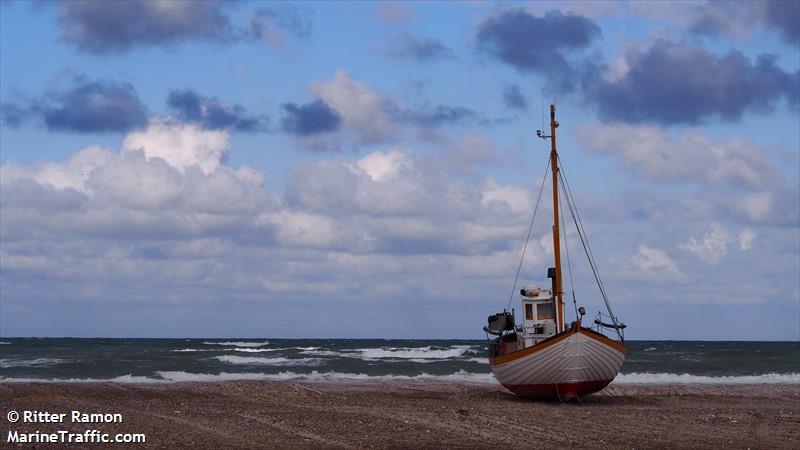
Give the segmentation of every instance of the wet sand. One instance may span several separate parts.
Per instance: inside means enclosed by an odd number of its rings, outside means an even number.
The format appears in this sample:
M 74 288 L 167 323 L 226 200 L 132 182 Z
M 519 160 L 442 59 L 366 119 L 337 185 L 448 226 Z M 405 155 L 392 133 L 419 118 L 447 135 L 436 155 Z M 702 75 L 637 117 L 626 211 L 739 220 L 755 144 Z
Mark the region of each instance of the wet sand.
M 130 448 L 460 448 L 692 448 L 800 448 L 800 386 L 789 384 L 761 385 L 614 385 L 577 403 L 539 402 L 519 399 L 498 386 L 448 383 L 308 383 L 257 381 L 156 384 L 72 383 L 0 383 L 1 448 L 55 448 L 40 444 L 5 444 L 9 430 L 51 432 L 61 429 L 80 433 L 89 428 L 108 433 L 146 433 L 147 443 L 126 445 Z M 64 424 L 10 424 L 5 417 L 9 410 L 32 410 L 68 413 Z M 98 424 L 68 423 L 71 410 L 93 413 L 122 413 L 123 424 Z M 99 444 L 87 444 L 85 448 L 108 448 Z

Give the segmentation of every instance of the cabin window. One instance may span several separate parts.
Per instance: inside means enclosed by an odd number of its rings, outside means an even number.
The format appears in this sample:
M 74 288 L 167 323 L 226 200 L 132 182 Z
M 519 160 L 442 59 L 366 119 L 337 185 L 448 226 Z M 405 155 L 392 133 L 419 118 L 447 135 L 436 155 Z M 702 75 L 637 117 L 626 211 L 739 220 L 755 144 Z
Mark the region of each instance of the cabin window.
M 528 320 L 534 320 L 533 308 L 533 304 L 527 303 L 525 305 L 525 319 Z
M 554 317 L 553 311 L 553 307 L 552 303 L 547 303 L 543 304 L 537 304 L 537 315 L 539 320 L 548 319 L 553 319 Z

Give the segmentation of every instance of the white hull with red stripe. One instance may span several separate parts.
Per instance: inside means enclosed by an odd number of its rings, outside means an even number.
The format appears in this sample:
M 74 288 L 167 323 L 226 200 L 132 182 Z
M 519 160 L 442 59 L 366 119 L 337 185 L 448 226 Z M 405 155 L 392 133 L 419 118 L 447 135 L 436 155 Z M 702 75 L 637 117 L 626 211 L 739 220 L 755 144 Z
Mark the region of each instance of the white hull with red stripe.
M 557 335 L 536 345 L 490 359 L 492 371 L 500 383 L 513 392 L 523 396 L 536 397 L 578 397 L 600 390 L 613 380 L 618 373 L 626 357 L 625 348 L 620 344 L 592 331 L 576 327 L 562 334 Z

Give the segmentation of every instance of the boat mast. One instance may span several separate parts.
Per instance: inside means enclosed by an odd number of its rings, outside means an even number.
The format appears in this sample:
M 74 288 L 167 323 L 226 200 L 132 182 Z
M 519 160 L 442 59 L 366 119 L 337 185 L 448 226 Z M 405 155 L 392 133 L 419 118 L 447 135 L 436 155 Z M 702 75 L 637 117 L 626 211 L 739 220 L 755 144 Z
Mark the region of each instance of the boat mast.
M 559 212 L 558 177 L 559 173 L 558 162 L 558 157 L 556 143 L 556 128 L 560 125 L 555 119 L 555 104 L 550 104 L 550 128 L 551 152 L 550 156 L 552 177 L 553 181 L 553 206 L 554 220 L 553 231 L 555 270 L 555 289 L 554 296 L 556 300 L 556 321 L 558 332 L 564 331 L 564 313 L 563 296 L 560 253 Z

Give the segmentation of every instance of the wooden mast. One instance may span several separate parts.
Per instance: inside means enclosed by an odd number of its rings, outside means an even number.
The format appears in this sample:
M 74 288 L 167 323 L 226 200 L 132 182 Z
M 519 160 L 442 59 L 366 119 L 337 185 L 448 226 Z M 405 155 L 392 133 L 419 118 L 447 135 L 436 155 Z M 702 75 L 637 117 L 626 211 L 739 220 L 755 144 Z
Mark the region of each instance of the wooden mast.
M 558 333 L 564 330 L 564 313 L 563 296 L 560 255 L 559 210 L 558 179 L 559 172 L 558 163 L 558 157 L 556 143 L 556 129 L 559 125 L 555 118 L 555 104 L 550 104 L 551 152 L 550 156 L 551 164 L 551 170 L 553 181 L 553 207 L 554 217 L 553 234 L 554 248 L 555 270 L 555 290 L 554 294 L 556 301 L 556 321 Z

